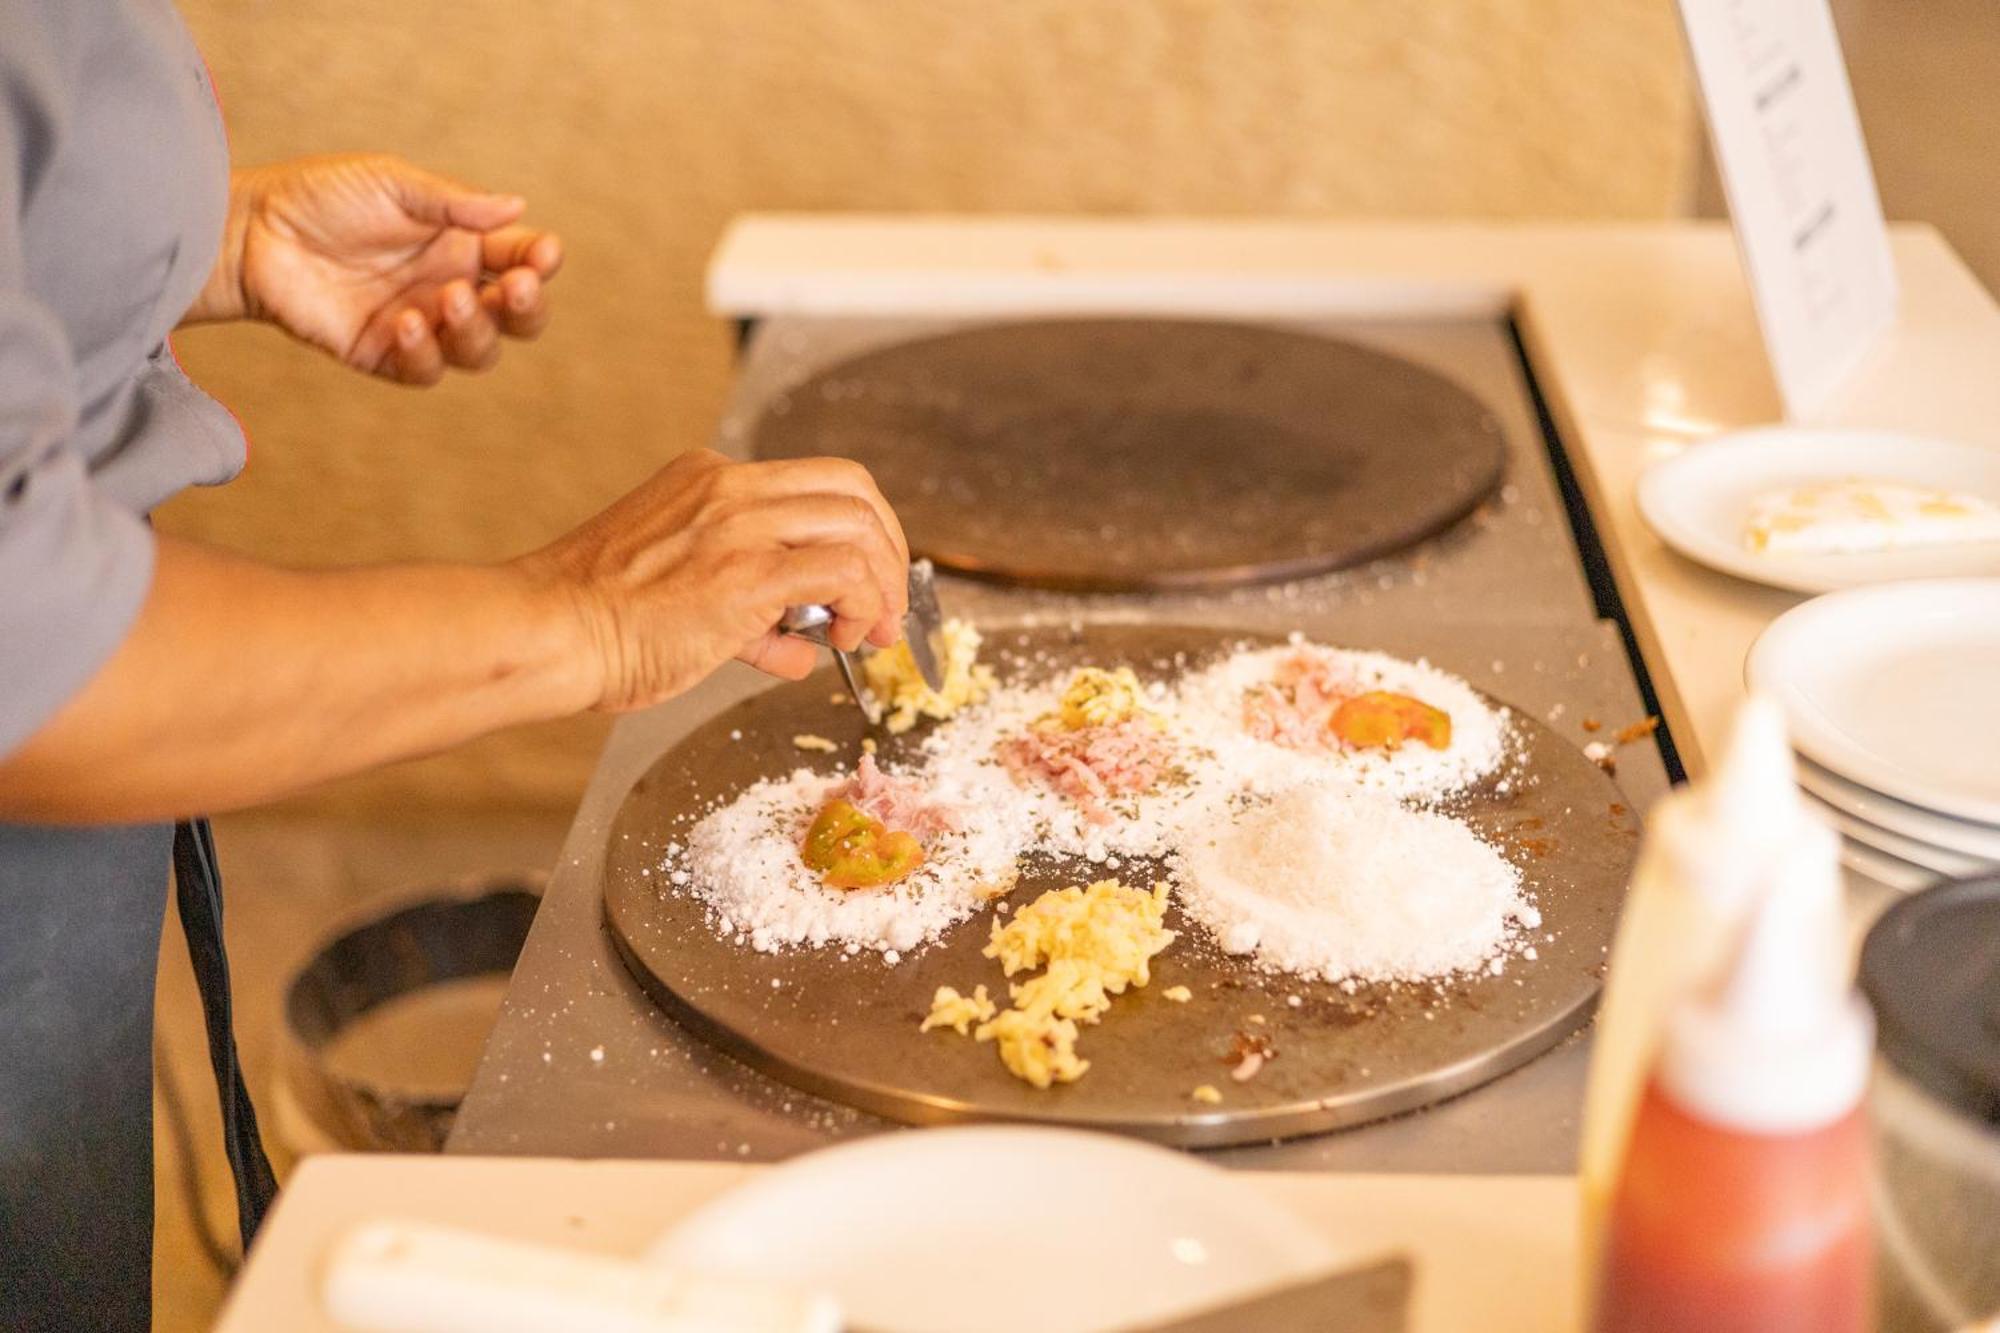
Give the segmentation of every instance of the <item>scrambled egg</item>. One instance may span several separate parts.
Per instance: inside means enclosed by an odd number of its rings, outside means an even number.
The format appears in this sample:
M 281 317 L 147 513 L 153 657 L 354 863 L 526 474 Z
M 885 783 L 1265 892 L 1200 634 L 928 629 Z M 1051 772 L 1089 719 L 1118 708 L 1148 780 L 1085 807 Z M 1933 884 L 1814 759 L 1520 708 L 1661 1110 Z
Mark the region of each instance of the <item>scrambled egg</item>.
M 962 996 L 951 986 L 941 986 L 936 991 L 929 1014 L 922 1022 L 920 1031 L 928 1032 L 935 1027 L 949 1027 L 962 1036 L 967 1034 L 971 1023 L 983 1023 L 993 1018 L 997 1010 L 984 985 L 979 985 L 971 996 Z
M 943 689 L 934 692 L 924 682 L 906 641 L 868 656 L 862 665 L 867 687 L 884 709 L 886 729 L 894 735 L 909 731 L 921 717 L 946 720 L 962 708 L 982 701 L 997 684 L 991 668 L 975 661 L 982 637 L 970 623 L 950 618 L 941 626 Z
M 1164 990 L 1162 994 L 1165 999 L 1178 1003 L 1189 1003 L 1192 998 L 1192 991 L 1185 985 L 1175 985 Z
M 1221 1094 L 1214 1086 L 1205 1084 L 1194 1088 L 1190 1095 L 1193 1100 L 1205 1104 L 1219 1104 L 1222 1100 Z
M 1113 671 L 1084 666 L 1075 672 L 1050 720 L 1066 731 L 1079 731 L 1088 727 L 1118 723 L 1134 717 L 1146 717 L 1161 726 L 1159 718 L 1144 706 L 1143 688 L 1130 667 L 1121 667 Z
M 1145 986 L 1150 978 L 1150 960 L 1176 938 L 1163 924 L 1168 888 L 1160 883 L 1149 892 L 1106 879 L 1087 886 L 1050 890 L 1018 912 L 1006 926 L 996 920 L 985 955 L 999 960 L 1007 976 L 1044 967 L 1042 974 L 1010 986 L 1012 1008 L 987 1015 L 972 1034 L 979 1041 L 994 1041 L 1003 1064 L 1014 1075 L 1038 1088 L 1077 1080 L 1089 1067 L 1075 1052 L 1079 1023 L 1095 1023 L 1128 986 Z M 948 988 L 940 988 L 925 1026 L 955 1026 L 963 1006 L 984 998 L 983 986 L 969 1002 Z
M 1761 496 L 1753 500 L 1743 534 L 1744 544 L 1752 551 L 1794 554 L 1842 554 L 1867 553 L 1957 541 L 2000 541 L 2000 507 L 1979 496 L 1958 494 L 1892 481 L 1852 477 L 1818 482 Z

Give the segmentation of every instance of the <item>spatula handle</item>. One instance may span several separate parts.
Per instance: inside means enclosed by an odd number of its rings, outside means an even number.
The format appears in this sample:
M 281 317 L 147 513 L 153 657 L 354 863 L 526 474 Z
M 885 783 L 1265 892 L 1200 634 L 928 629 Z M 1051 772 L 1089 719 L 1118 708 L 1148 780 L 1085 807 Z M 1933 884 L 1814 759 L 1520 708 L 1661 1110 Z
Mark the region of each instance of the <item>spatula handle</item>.
M 329 1260 L 322 1292 L 329 1315 L 355 1333 L 545 1333 L 553 1329 L 588 1329 L 598 1333 L 839 1333 L 839 1310 L 830 1298 L 794 1293 L 759 1282 L 654 1267 L 629 1260 L 504 1239 L 427 1224 L 393 1220 L 364 1224 L 341 1238 Z

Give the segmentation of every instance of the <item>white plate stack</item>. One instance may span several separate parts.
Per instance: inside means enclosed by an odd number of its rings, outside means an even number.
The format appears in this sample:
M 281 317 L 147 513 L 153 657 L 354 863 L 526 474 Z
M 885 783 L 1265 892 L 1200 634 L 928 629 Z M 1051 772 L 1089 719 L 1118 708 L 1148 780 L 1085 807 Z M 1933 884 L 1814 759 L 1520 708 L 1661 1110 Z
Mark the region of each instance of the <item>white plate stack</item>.
M 1878 584 L 1816 598 L 1778 617 L 1757 641 L 1746 665 L 1749 686 L 1782 704 L 1798 754 L 1800 782 L 1809 803 L 1841 832 L 1849 868 L 1904 892 L 2000 866 L 2000 577 Z

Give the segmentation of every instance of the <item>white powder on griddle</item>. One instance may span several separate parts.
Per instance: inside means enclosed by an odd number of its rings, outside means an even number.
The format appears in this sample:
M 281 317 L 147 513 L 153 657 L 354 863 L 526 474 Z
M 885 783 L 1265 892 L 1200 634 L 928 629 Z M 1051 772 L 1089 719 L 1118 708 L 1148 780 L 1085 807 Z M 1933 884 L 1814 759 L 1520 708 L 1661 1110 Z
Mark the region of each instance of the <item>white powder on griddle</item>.
M 843 776 L 818 774 L 802 767 L 783 779 L 763 779 L 698 822 L 687 838 L 685 866 L 719 933 L 738 937 L 759 951 L 846 942 L 886 953 L 914 949 L 973 913 L 997 886 L 1011 886 L 1015 859 L 1029 829 L 1005 809 L 993 810 L 933 839 L 924 865 L 902 882 L 881 889 L 852 891 L 825 888 L 799 855 L 804 832 Z M 958 809 L 972 809 L 969 793 L 934 784 L 932 798 Z
M 1265 968 L 1332 981 L 1409 981 L 1497 967 L 1521 929 L 1539 925 L 1540 915 L 1522 896 L 1520 872 L 1461 822 L 1436 812 L 1410 808 L 1378 791 L 1321 783 L 1295 786 L 1189 829 L 1175 863 L 1183 910 L 1207 927 L 1227 952 L 1252 954 Z
M 1186 678 L 1174 693 L 1200 744 L 1214 752 L 1221 768 L 1240 775 L 1251 790 L 1272 791 L 1302 782 L 1337 780 L 1420 804 L 1429 804 L 1469 786 L 1495 770 L 1506 755 L 1508 732 L 1504 715 L 1489 706 L 1466 682 L 1421 660 L 1413 662 L 1380 653 L 1339 650 L 1297 642 L 1290 646 L 1237 652 Z M 1249 691 L 1271 680 L 1281 662 L 1302 652 L 1321 657 L 1360 691 L 1382 690 L 1411 696 L 1447 713 L 1452 724 L 1449 746 L 1441 751 L 1414 740 L 1394 749 L 1296 750 L 1252 736 L 1244 727 L 1244 700 Z
M 805 829 L 841 777 L 804 770 L 758 783 L 704 817 L 662 865 L 670 884 L 705 901 L 717 931 L 760 950 L 831 945 L 905 955 L 980 910 L 992 885 L 1008 881 L 1018 857 L 1033 853 L 1080 859 L 1103 868 L 1188 849 L 1187 831 L 1212 832 L 1245 798 L 1313 781 L 1357 787 L 1397 810 L 1393 797 L 1420 804 L 1440 800 L 1494 770 L 1506 754 L 1507 722 L 1461 680 L 1433 668 L 1382 655 L 1295 645 L 1289 648 L 1243 650 L 1174 684 L 1153 674 L 1146 704 L 1159 714 L 1180 757 L 1174 777 L 1154 791 L 1112 801 L 1116 819 L 1093 824 L 1072 801 L 1039 781 L 1017 781 L 997 758 L 1000 745 L 1054 709 L 1071 672 L 1052 664 L 1026 663 L 1014 682 L 926 733 L 906 774 L 921 782 L 929 799 L 962 812 L 963 831 L 933 840 L 924 866 L 903 883 L 877 890 L 827 890 L 798 855 Z M 1327 654 L 1359 687 L 1408 693 L 1450 713 L 1452 742 L 1443 752 L 1412 742 L 1395 751 L 1298 751 L 1256 739 L 1243 730 L 1243 694 L 1270 679 L 1279 661 L 1301 650 Z M 1233 916 L 1218 907 L 1211 928 L 1248 918 L 1247 900 Z M 1393 825 L 1392 837 L 1433 828 L 1422 821 Z M 1468 829 L 1436 816 L 1482 850 Z M 1340 932 L 1349 926 L 1331 917 L 1318 927 Z M 1283 968 L 1275 953 L 1263 959 Z
M 1022 848 L 1104 864 L 1115 858 L 1155 856 L 1169 852 L 1182 809 L 1204 790 L 1193 757 L 1196 749 L 1173 709 L 1161 708 L 1174 747 L 1188 757 L 1178 778 L 1153 791 L 1106 799 L 1117 817 L 1107 823 L 1094 823 L 1075 802 L 1045 783 L 1031 779 L 1017 780 L 997 758 L 1000 746 L 1055 709 L 1070 672 L 1063 670 L 1029 683 L 1001 688 L 980 708 L 961 715 L 924 738 L 924 771 L 942 785 L 975 794 L 981 819 L 993 806 L 1002 805 L 1028 829 Z

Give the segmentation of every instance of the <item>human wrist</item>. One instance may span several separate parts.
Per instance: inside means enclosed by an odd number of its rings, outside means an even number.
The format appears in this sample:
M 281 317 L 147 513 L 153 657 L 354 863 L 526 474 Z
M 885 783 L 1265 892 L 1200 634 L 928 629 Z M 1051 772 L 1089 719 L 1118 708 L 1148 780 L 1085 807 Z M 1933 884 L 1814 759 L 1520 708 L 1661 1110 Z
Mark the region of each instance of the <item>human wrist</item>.
M 236 318 L 268 322 L 271 318 L 268 305 L 256 288 L 248 255 L 265 201 L 279 167 L 266 166 L 232 171 L 231 202 L 224 253 L 232 261 L 228 288 L 236 303 Z
M 504 563 L 495 570 L 506 582 L 522 610 L 520 622 L 528 630 L 528 651 L 555 716 L 567 716 L 600 707 L 606 693 L 609 632 L 604 610 L 582 580 L 544 550 Z
M 212 272 L 181 322 L 187 324 L 232 321 L 258 317 L 256 304 L 246 288 L 244 257 L 253 215 L 263 188 L 262 173 L 252 168 L 232 171 L 223 235 Z

